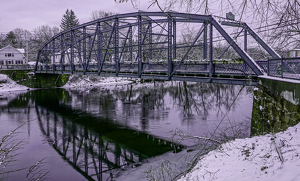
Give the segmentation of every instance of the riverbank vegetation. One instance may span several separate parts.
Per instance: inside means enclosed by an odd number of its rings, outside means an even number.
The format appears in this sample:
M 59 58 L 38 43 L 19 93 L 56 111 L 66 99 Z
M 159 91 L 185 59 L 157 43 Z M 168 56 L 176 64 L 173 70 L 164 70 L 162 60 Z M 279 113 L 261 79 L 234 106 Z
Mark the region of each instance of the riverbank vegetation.
M 31 181 L 42 180 L 46 177 L 49 172 L 49 171 L 43 168 L 44 163 L 45 165 L 44 159 L 42 159 L 38 161 L 33 165 L 32 166 L 28 165 L 28 167 L 21 167 L 12 169 L 13 166 L 18 165 L 18 160 L 21 155 L 22 157 L 22 148 L 23 148 L 25 144 L 24 139 L 19 139 L 17 135 L 22 133 L 18 132 L 19 128 L 23 126 L 25 124 L 23 124 L 11 131 L 5 135 L 4 135 L 0 141 L 0 181 L 3 181 L 8 179 L 16 172 L 22 171 L 23 170 L 27 170 L 27 174 L 23 177 L 27 179 L 25 180 Z

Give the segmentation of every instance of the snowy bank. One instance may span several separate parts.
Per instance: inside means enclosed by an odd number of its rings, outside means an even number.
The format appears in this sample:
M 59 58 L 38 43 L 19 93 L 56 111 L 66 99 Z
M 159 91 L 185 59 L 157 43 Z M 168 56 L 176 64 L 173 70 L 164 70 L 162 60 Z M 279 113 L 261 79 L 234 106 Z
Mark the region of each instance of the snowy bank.
M 17 84 L 15 81 L 11 80 L 8 76 L 4 74 L 0 74 L 0 92 L 18 91 L 23 90 L 29 90 L 29 88 L 25 86 Z
M 151 80 L 143 80 L 139 78 L 114 77 L 90 76 L 92 75 L 70 75 L 69 80 L 62 88 L 70 90 L 75 90 L 83 92 L 88 92 L 88 91 L 93 89 L 106 90 L 124 90 L 124 86 L 125 87 L 129 85 L 133 85 L 131 90 L 136 90 L 140 88 L 153 88 L 159 84 L 163 85 L 165 87 L 170 87 L 174 85 L 175 81 L 155 81 L 155 83 Z M 194 84 L 194 82 L 190 82 L 187 84 Z
M 62 87 L 65 88 L 71 88 L 75 87 L 80 88 L 92 87 L 103 86 L 108 86 L 124 84 L 129 84 L 133 82 L 133 81 L 126 78 L 118 77 L 110 77 L 92 76 L 85 76 L 71 75 L 68 82 Z
M 243 139 L 238 139 L 223 144 L 217 149 L 210 152 L 201 159 L 191 172 L 182 177 L 180 181 L 192 180 L 225 181 L 239 180 L 248 181 L 258 180 L 271 181 L 280 180 L 292 181 L 296 181 L 300 180 L 300 122 L 296 126 L 288 128 L 286 131 L 274 134 L 270 134 Z

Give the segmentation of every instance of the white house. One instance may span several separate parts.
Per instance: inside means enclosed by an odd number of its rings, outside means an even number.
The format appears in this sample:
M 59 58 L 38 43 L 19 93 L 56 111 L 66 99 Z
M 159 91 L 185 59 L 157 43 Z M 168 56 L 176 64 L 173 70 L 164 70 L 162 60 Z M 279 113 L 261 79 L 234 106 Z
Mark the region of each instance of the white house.
M 17 49 L 13 47 L 10 45 L 9 45 L 1 49 L 0 50 L 0 66 L 3 65 L 14 65 L 27 64 L 27 61 L 25 57 L 25 50 L 23 49 Z

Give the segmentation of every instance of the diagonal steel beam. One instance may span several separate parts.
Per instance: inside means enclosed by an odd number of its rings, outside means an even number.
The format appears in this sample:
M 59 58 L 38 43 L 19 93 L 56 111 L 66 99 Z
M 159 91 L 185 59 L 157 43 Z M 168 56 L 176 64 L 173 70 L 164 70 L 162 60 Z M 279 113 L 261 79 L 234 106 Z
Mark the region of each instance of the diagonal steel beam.
M 89 65 L 90 59 L 91 61 L 91 55 L 93 47 L 94 49 L 94 44 L 98 30 L 100 27 L 97 25 L 94 35 L 92 42 L 90 43 L 89 52 L 88 59 L 85 67 L 84 74 L 85 75 L 87 71 L 87 69 Z
M 178 65 L 175 67 L 171 75 L 172 76 L 174 75 L 176 71 L 181 65 L 187 56 L 191 49 L 192 49 L 199 38 L 204 31 L 205 27 L 205 25 L 202 25 L 202 26 L 199 30 L 197 34 L 197 35 L 192 43 L 189 47 L 189 48 L 182 58 Z
M 232 37 L 222 28 L 221 24 L 217 21 L 211 16 L 211 23 L 216 29 L 225 39 L 229 44 L 231 43 L 233 48 L 249 66 L 255 73 L 255 74 L 259 75 L 263 75 L 263 71 L 251 57 L 235 43 Z
M 221 55 L 219 58 L 220 60 L 223 56 L 231 46 L 232 44 L 231 42 L 229 45 Z M 242 33 L 244 29 L 243 29 L 232 39 L 236 40 L 241 33 Z
M 245 28 L 249 33 L 263 48 L 274 58 L 280 58 L 281 56 L 275 51 L 266 43 L 263 41 L 261 37 L 257 34 L 245 23 L 244 24 Z
M 246 33 L 249 32 L 249 33 L 263 48 L 274 58 L 280 58 L 281 56 L 275 51 L 257 34 L 245 23 L 243 22 L 236 22 L 222 21 L 221 23 L 222 25 L 238 27 L 242 27 L 244 28 Z
M 114 25 L 112 30 L 108 41 L 106 45 L 103 35 L 102 38 L 106 47 L 104 57 L 103 55 L 103 59 L 98 70 L 98 74 L 99 76 L 101 72 L 104 64 L 104 62 L 108 52 L 109 46 L 110 43 L 114 33 L 115 26 Z

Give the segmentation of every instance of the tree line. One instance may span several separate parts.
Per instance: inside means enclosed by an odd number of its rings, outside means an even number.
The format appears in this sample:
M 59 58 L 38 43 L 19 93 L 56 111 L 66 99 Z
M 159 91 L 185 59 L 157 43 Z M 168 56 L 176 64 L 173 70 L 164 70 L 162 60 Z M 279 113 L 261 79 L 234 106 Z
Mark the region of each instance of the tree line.
M 0 34 L 0 49 L 8 45 L 10 45 L 15 48 L 24 49 L 28 55 L 28 61 L 35 61 L 37 57 L 37 53 L 40 47 L 47 41 L 51 39 L 55 35 L 63 31 L 71 28 L 75 26 L 79 25 L 79 20 L 75 14 L 76 13 L 72 10 L 67 9 L 63 15 L 61 21 L 60 27 L 56 26 L 42 25 L 35 28 L 31 31 L 21 28 L 17 28 L 11 31 L 6 34 Z M 96 11 L 91 12 L 90 19 L 93 20 L 107 16 L 114 15 L 110 12 L 105 12 L 100 10 Z

